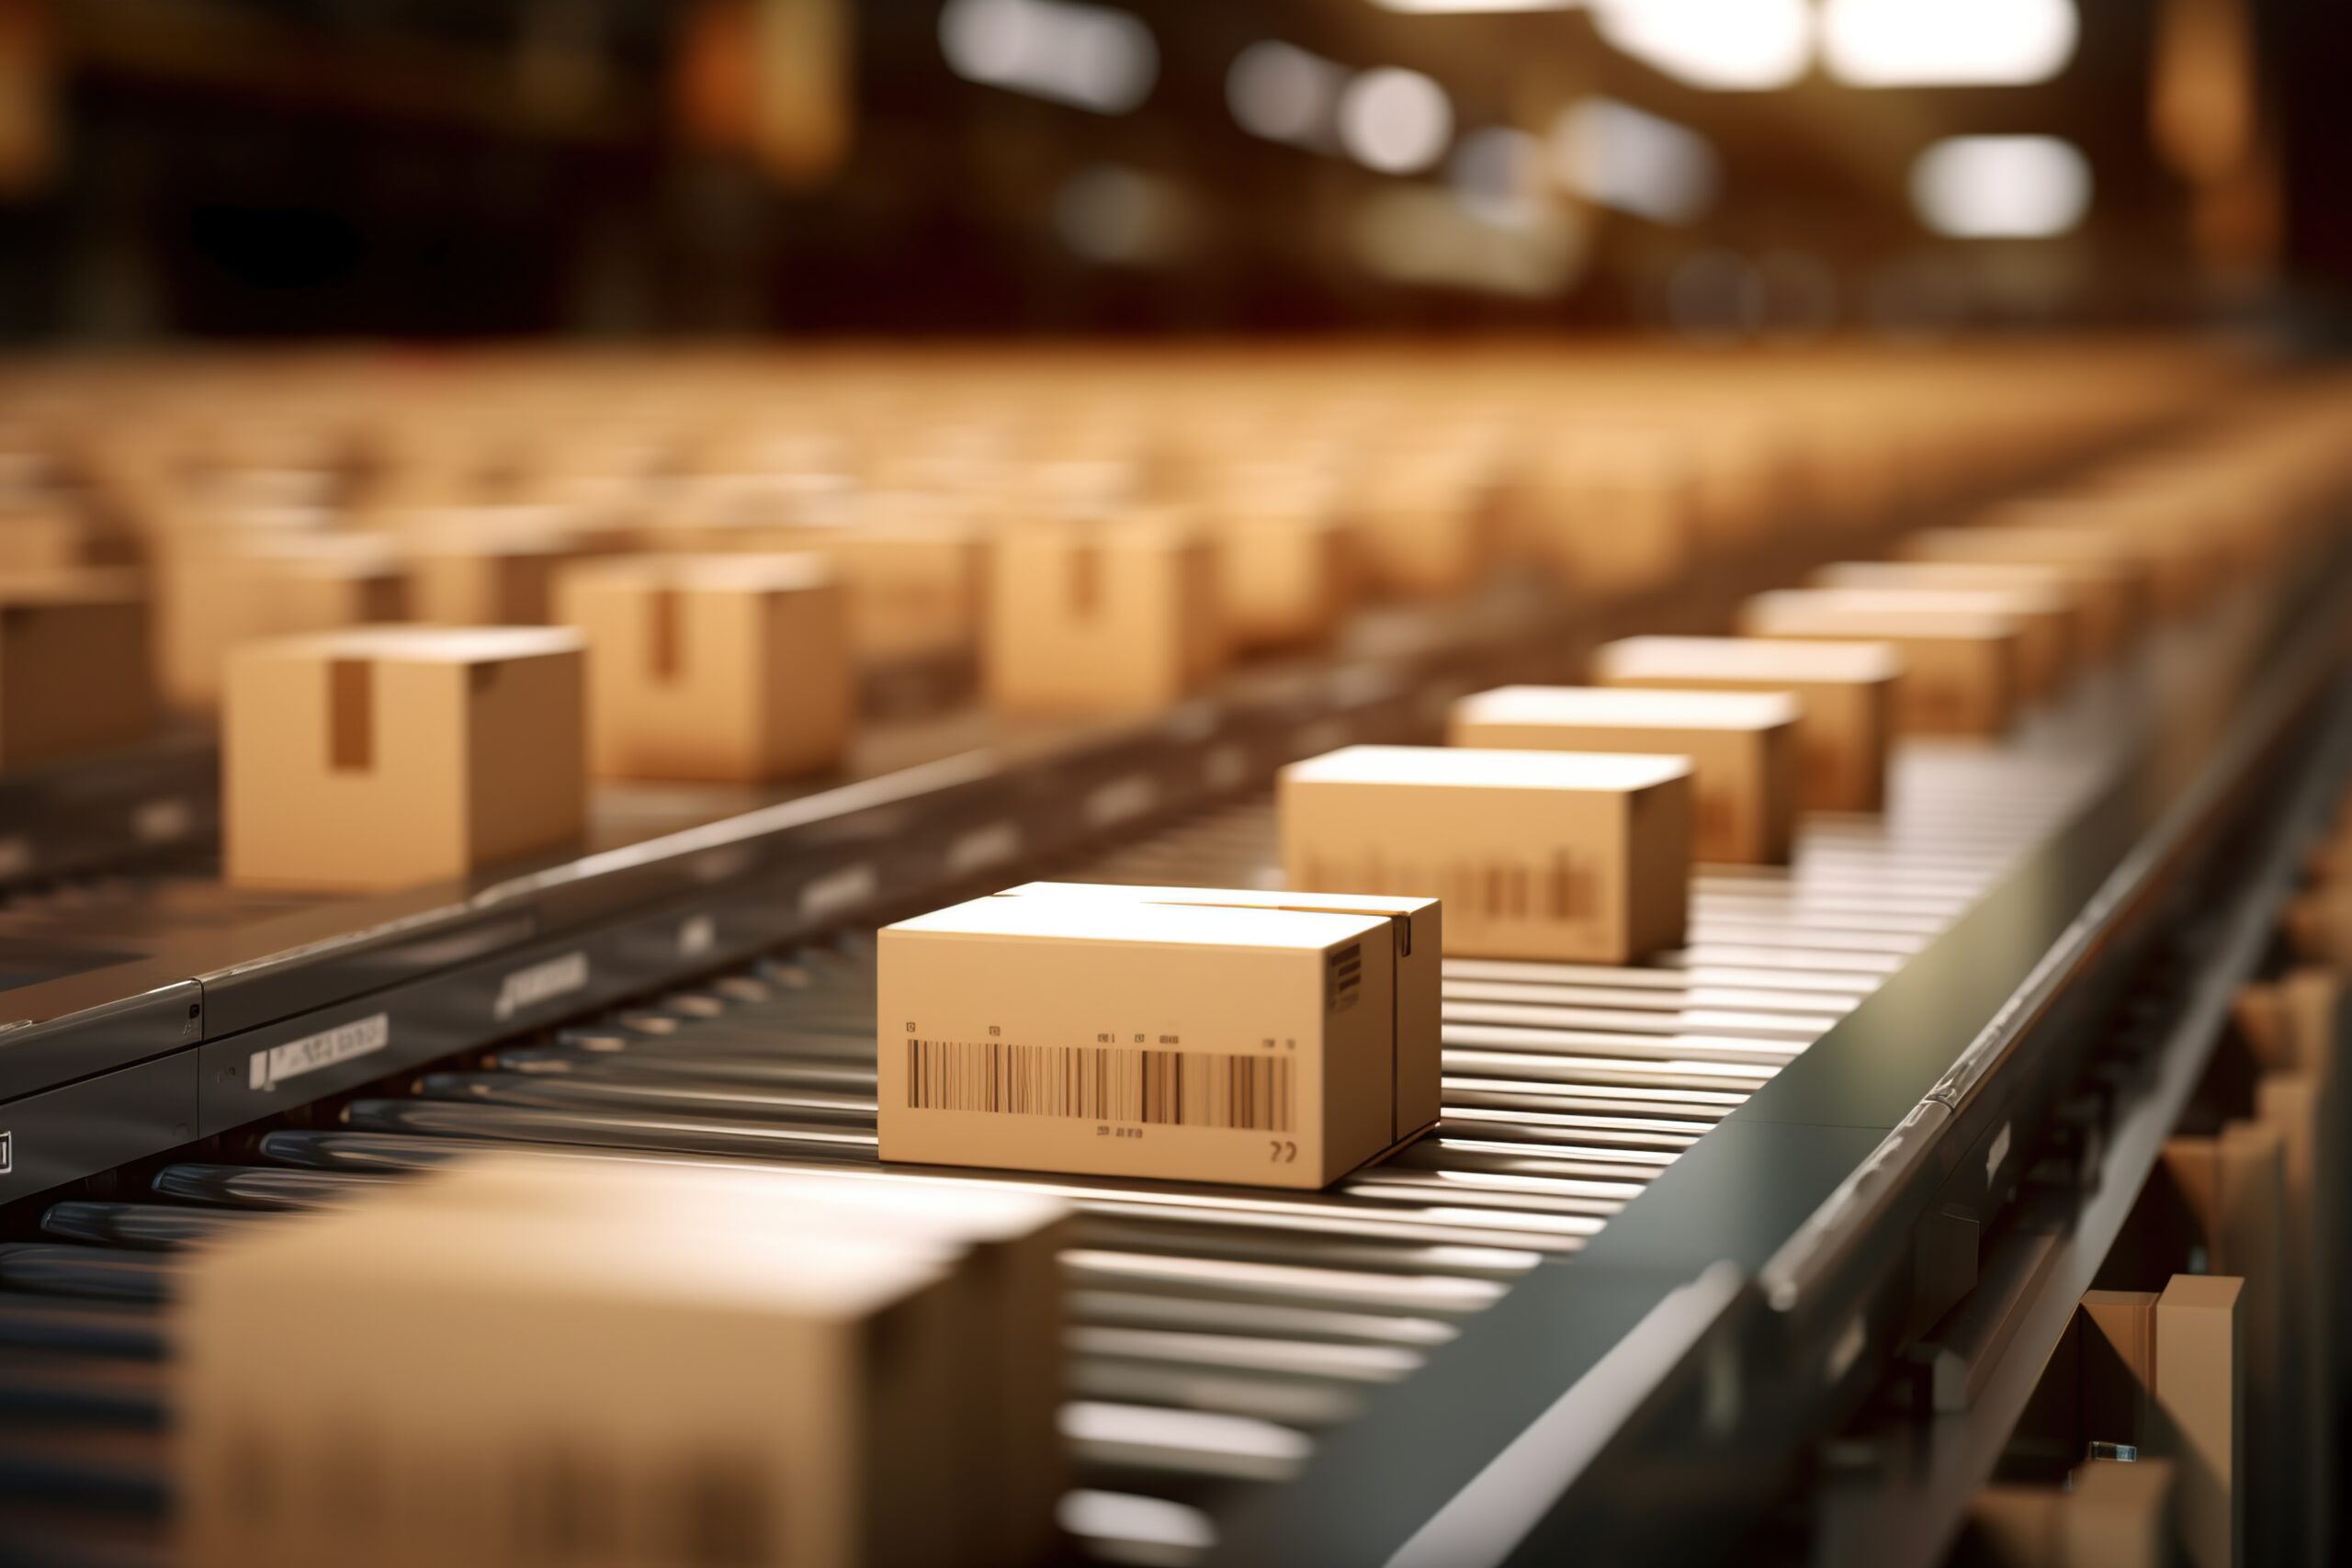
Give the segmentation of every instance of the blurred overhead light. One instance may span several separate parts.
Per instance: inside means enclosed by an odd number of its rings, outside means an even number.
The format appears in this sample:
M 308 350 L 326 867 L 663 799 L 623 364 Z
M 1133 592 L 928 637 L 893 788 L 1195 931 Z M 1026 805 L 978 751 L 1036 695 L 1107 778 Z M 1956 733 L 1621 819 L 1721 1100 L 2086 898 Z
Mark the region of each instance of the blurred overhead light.
M 1552 164 L 1562 185 L 1594 203 L 1666 223 L 1684 223 L 1699 217 L 1713 203 L 1719 186 L 1719 165 L 1713 147 L 1700 135 L 1676 123 L 1608 98 L 1587 98 L 1566 108 L 1554 124 L 1551 140 Z
M 2080 26 L 2075 0 L 1826 0 L 1823 17 L 1822 51 L 1826 70 L 1842 82 L 1870 87 L 1958 85 L 2023 85 L 2049 80 L 2065 67 L 2074 52 Z
M 1769 90 L 1790 85 L 1804 74 L 1812 60 L 1814 19 L 1807 0 L 1590 0 L 1602 38 L 1618 50 L 1689 85 L 1713 90 Z
M 951 69 L 965 79 L 1105 114 L 1123 114 L 1141 105 L 1155 84 L 1159 62 L 1155 39 L 1143 23 L 1125 12 L 1059 0 L 952 0 L 940 16 L 939 31 L 942 50 Z
M 1346 74 L 1343 66 L 1277 39 L 1250 45 L 1236 58 L 1227 76 L 1227 98 L 1237 123 L 1250 133 L 1272 141 L 1306 144 L 1323 140 Z
M 1910 181 L 1912 202 L 1922 221 L 1939 234 L 1962 238 L 2038 238 L 2062 234 L 2078 226 L 2087 209 L 2092 191 L 2091 170 L 2080 151 L 2067 141 L 2048 136 L 1959 136 L 1933 143 L 1915 162 Z
M 1338 107 L 1340 140 L 1348 153 L 1367 167 L 1387 174 L 1411 174 L 1430 167 L 1442 156 L 1452 135 L 1453 115 L 1450 100 L 1436 82 L 1419 73 L 1400 68 L 1382 68 L 1363 73 L 1346 85 Z

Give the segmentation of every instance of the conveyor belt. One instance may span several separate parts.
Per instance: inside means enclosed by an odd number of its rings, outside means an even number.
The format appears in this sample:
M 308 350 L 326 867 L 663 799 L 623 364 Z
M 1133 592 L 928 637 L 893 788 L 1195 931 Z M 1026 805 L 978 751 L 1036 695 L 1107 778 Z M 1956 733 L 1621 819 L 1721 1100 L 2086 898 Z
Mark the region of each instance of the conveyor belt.
M 1809 818 L 1790 868 L 1702 870 L 1687 950 L 1637 968 L 1455 961 L 1445 967 L 1445 1116 L 1437 1135 L 1321 1194 L 1011 1176 L 1068 1194 L 1084 1217 L 1068 1268 L 1074 1310 L 1066 1429 L 1081 1477 L 1065 1519 L 1091 1555 L 1107 1562 L 1189 1562 L 1213 1551 L 1225 1516 L 1295 1473 L 1379 1386 L 1407 1378 L 1527 1274 L 1573 1257 L 1698 1139 L 1853 1010 L 2079 811 L 2127 755 L 2132 705 L 2110 690 L 2040 719 L 2006 747 L 1913 743 L 1899 757 L 1884 818 Z M 856 931 L 639 1005 L 485 1052 L 234 1142 L 234 1156 L 177 1160 L 140 1175 L 142 1187 L 52 1202 L 39 1216 L 40 1237 L 0 1245 L 0 1490 L 32 1525 L 56 1525 L 61 1497 L 160 1518 L 166 1506 L 159 1434 L 166 1421 L 160 1322 L 178 1246 L 350 1193 L 481 1145 L 614 1157 L 752 1159 L 917 1183 L 966 1178 L 878 1166 L 873 1155 L 873 941 Z M 1273 881 L 1271 807 L 1263 798 L 1194 817 L 1062 874 L 1114 881 L 1264 886 Z

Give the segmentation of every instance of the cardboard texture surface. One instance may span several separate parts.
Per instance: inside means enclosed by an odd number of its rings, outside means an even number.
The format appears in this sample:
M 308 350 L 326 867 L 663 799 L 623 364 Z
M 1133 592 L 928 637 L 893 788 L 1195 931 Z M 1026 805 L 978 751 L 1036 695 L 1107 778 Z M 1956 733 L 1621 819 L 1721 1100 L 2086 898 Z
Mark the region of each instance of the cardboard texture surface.
M 1743 604 L 1738 622 L 1743 634 L 1768 638 L 1809 638 L 1891 642 L 1901 651 L 1905 670 L 1894 695 L 1897 730 L 1917 734 L 1996 738 L 2007 732 L 2015 716 L 2021 692 L 2023 635 L 2018 616 L 1985 604 L 1943 606 L 1907 601 L 1904 595 L 1820 590 L 1782 590 L 1754 595 Z
M 880 936 L 877 1039 L 880 1152 L 888 1160 L 1312 1188 L 1324 1186 L 1395 1144 L 1393 935 L 1389 917 L 1023 896 L 978 899 L 885 928 Z
M 844 592 L 818 556 L 634 557 L 576 566 L 563 573 L 558 589 L 559 612 L 589 643 L 589 753 L 594 773 L 605 777 L 759 782 L 837 767 L 850 741 L 855 709 Z
M 1394 1107 L 1391 1119 L 1392 1142 L 1435 1122 L 1440 1115 L 1442 911 L 1438 900 L 1393 896 L 1331 894 L 1305 890 L 1278 891 L 1040 882 L 1006 889 L 998 897 L 1051 897 L 1381 916 L 1390 920 L 1394 952 Z
M 1000 531 L 993 552 L 984 678 L 990 705 L 1006 712 L 1069 715 L 1136 713 L 1155 710 L 1199 689 L 1223 667 L 1226 644 L 1217 596 L 1217 556 L 1207 537 L 1182 523 L 1157 517 L 1124 517 L 1103 522 L 1029 521 L 1008 524 Z
M 379 627 L 247 644 L 232 656 L 223 728 L 225 867 L 230 881 L 242 886 L 349 890 L 382 889 L 461 877 L 484 865 L 575 840 L 585 819 L 582 656 L 579 636 L 566 629 Z
M 1679 944 L 1687 921 L 1692 813 L 1690 763 L 1680 757 L 1364 746 L 1292 764 L 1279 777 L 1278 803 L 1285 882 L 1300 888 L 1438 897 L 1444 906 L 1446 952 L 1458 955 L 1619 964 Z
M 1727 637 L 1645 637 L 1606 644 L 1593 656 L 1591 676 L 1598 685 L 1788 694 L 1799 706 L 1800 804 L 1804 810 L 1871 813 L 1883 809 L 1894 693 L 1904 664 L 1892 644 L 1848 644 Z
M 1685 755 L 1692 761 L 1695 816 L 1693 855 L 1702 863 L 1785 863 L 1790 855 L 1798 800 L 1797 701 L 1788 694 L 1633 690 L 1628 688 L 1504 687 L 1462 699 L 1452 707 L 1449 743 L 1472 748 Z
M 591 1541 L 616 1562 L 668 1562 L 695 1555 L 750 1567 L 989 1562 L 957 1463 L 978 1434 L 938 1419 L 937 1398 L 971 1348 L 956 1309 L 957 1249 L 798 1232 L 785 1245 L 745 1245 L 778 1216 L 778 1205 L 713 1193 L 689 1178 L 639 1169 L 628 1177 L 642 1196 L 593 1213 L 559 1203 L 390 1201 L 289 1219 L 204 1250 L 175 1308 L 181 1557 L 196 1568 L 434 1563 L 463 1568 L 559 1558 Z M 354 1355 L 351 1348 L 393 1335 L 431 1349 L 416 1358 Z
M 81 756 L 135 742 L 148 734 L 155 718 L 146 607 L 136 579 L 127 572 L 58 573 L 0 582 L 0 769 Z

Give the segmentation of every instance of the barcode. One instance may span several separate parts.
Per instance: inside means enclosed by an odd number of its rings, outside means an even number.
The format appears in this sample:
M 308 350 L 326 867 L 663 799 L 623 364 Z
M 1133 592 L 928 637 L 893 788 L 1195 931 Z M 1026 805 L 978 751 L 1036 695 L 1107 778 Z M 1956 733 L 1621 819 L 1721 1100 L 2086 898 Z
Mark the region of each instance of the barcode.
M 1375 856 L 1362 862 L 1306 861 L 1300 884 L 1335 892 L 1435 897 L 1442 901 L 1448 921 L 1476 930 L 1498 921 L 1581 924 L 1598 914 L 1594 875 L 1563 850 L 1542 861 L 1456 862 L 1429 865 Z
M 1139 1048 L 1027 1045 L 996 1041 L 907 1040 L 907 1103 L 909 1108 L 1285 1133 L 1293 1126 L 1293 1062 L 1290 1058 Z

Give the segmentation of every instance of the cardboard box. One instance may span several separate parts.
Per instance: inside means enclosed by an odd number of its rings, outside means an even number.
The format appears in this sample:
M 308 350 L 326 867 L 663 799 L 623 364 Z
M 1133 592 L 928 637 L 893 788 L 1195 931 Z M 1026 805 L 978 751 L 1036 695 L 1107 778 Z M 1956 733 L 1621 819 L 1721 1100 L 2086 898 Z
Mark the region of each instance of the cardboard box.
M 444 1568 L 498 1568 L 520 1561 L 681 1562 L 693 1555 L 753 1568 L 858 1568 L 865 1564 L 978 1562 L 957 1468 L 977 1436 L 937 1420 L 936 1394 L 972 1353 L 948 1288 L 956 1259 L 942 1248 L 806 1235 L 762 1246 L 760 1220 L 691 1185 L 655 1216 L 357 1205 L 244 1229 L 193 1258 L 174 1313 L 179 1558 L 195 1568 L 384 1568 L 431 1562 Z M 684 1174 L 638 1168 L 642 1186 L 676 1189 Z M 397 1341 L 416 1352 L 389 1357 L 374 1348 Z
M 982 898 L 885 928 L 879 937 L 877 1045 L 880 1156 L 886 1160 L 1307 1188 L 1321 1188 L 1396 1145 L 1393 936 L 1387 916 L 1035 897 Z
M 1810 638 L 1892 642 L 1902 653 L 1905 671 L 1894 695 L 1897 731 L 1917 734 L 1997 737 L 2007 733 L 2020 697 L 2023 635 L 2018 615 L 1988 604 L 1940 605 L 1904 595 L 1823 590 L 1774 591 L 1750 597 L 1742 607 L 1738 625 L 1745 635 L 1767 638 Z
M 1973 592 L 2020 592 L 2032 594 L 2056 593 L 2066 602 L 2066 644 L 2079 662 L 2098 664 L 2110 660 L 2125 647 L 2132 628 L 2109 591 L 2119 584 L 2110 575 L 2093 566 L 2078 570 L 2054 565 L 1987 561 L 1918 559 L 1915 560 L 1840 562 L 1822 566 L 1812 574 L 1812 586 L 1867 590 L 1906 589 Z
M 2043 566 L 2063 571 L 2083 600 L 2084 640 L 2095 649 L 2120 649 L 2128 645 L 2143 626 L 2150 606 L 2150 573 L 2146 563 L 2104 531 L 2074 525 L 2004 525 L 1996 526 L 1924 529 L 1904 536 L 1895 547 L 1907 559 L 1962 564 Z
M 1253 649 L 1319 644 L 1334 634 L 1353 600 L 1355 536 L 1337 515 L 1306 497 L 1289 506 L 1278 497 L 1267 497 L 1253 506 L 1223 508 L 1212 515 L 1218 557 L 1220 608 L 1227 630 L 1234 644 Z
M 496 509 L 484 509 L 491 513 L 469 524 L 462 513 L 445 517 L 408 537 L 412 609 L 420 621 L 457 626 L 525 626 L 550 624 L 556 620 L 555 585 L 564 568 L 600 554 L 578 538 L 552 526 L 517 526 L 495 517 Z
M 2076 1467 L 2071 1474 L 2071 1491 L 2063 1496 L 2053 1568 L 2171 1568 L 2176 1562 L 2174 1520 L 2178 1467 L 2166 1460 L 2143 1457 L 2132 1461 L 2092 1461 Z
M 807 547 L 819 550 L 832 565 L 847 593 L 851 643 L 860 658 L 881 662 L 972 655 L 978 649 L 987 606 L 989 542 L 987 533 L 974 522 L 919 514 L 897 519 L 871 517 L 853 527 L 809 534 Z
M 1650 637 L 1626 639 L 1602 646 L 1592 658 L 1592 678 L 1601 685 L 1663 689 L 1784 693 L 1798 703 L 1801 807 L 1807 811 L 1874 812 L 1883 809 L 1894 690 L 1904 666 L 1892 644 L 1847 644 L 1750 638 Z
M 714 1204 L 737 1218 L 740 1246 L 788 1250 L 807 1242 L 884 1242 L 933 1252 L 955 1262 L 945 1287 L 953 1298 L 959 1338 L 970 1348 L 932 1395 L 931 1421 L 949 1435 L 962 1495 L 957 1500 L 974 1549 L 958 1561 L 1023 1566 L 1048 1559 L 1057 1540 L 1057 1508 L 1071 1480 L 1059 1425 L 1067 1358 L 1061 1254 L 1075 1244 L 1069 1205 L 1047 1193 L 1001 1182 L 883 1179 L 859 1173 L 731 1166 L 693 1168 L 684 1182 L 662 1171 L 650 1183 L 640 1163 L 559 1155 L 470 1156 L 397 1190 L 397 1202 L 450 1213 L 493 1209 L 530 1216 L 640 1216 L 647 1226 L 705 1223 Z
M 159 684 L 169 703 L 185 710 L 209 712 L 220 705 L 227 657 L 244 641 L 405 620 L 411 608 L 407 575 L 388 537 L 371 535 L 324 535 L 191 546 L 166 558 L 155 573 Z
M 589 645 L 590 758 L 599 776 L 757 782 L 836 768 L 847 750 L 854 719 L 854 679 L 848 642 L 846 598 L 829 567 L 817 556 L 629 557 L 572 567 L 559 581 L 559 608 L 563 620 L 584 634 Z
M 223 722 L 223 808 L 227 877 L 239 886 L 352 891 L 390 888 L 466 876 L 480 867 L 577 839 L 585 818 L 583 652 L 579 635 L 566 629 L 375 627 L 245 644 L 232 656 Z
M 1702 501 L 1698 473 L 1686 444 L 1669 431 L 1643 428 L 1573 431 L 1551 445 L 1529 488 L 1527 524 L 1532 544 L 1574 593 L 1604 600 L 1657 592 L 1677 581 L 1690 566 L 1701 522 Z
M 1601 755 L 1517 750 L 1358 746 L 1291 765 L 1279 777 L 1278 802 L 1285 882 L 1297 887 L 1438 897 L 1443 904 L 1445 951 L 1462 956 L 1620 964 L 1681 943 L 1686 929 L 1692 814 L 1690 762 L 1680 756 Z
M 131 573 L 90 571 L 23 578 L 0 584 L 0 768 L 12 768 L 90 753 L 133 743 L 148 735 L 154 719 L 146 605 L 136 579 Z
M 1499 520 L 1494 509 L 1494 482 L 1487 463 L 1473 451 L 1408 449 L 1370 455 L 1343 510 L 1356 535 L 1358 555 L 1374 592 L 1419 598 L 1447 597 L 1468 592 L 1493 563 Z
M 1865 562 L 1833 565 L 1815 571 L 1812 586 L 1822 592 L 1856 597 L 1891 595 L 1905 604 L 1934 608 L 1984 607 L 2016 615 L 2019 627 L 2018 682 L 2021 700 L 2037 701 L 2058 695 L 2086 659 L 2075 598 L 2063 583 L 2049 579 L 1962 581 L 1943 575 L 1955 572 L 2047 573 L 2051 569 L 1954 564 Z
M 2238 1309 L 2243 1282 L 2233 1277 L 2176 1275 L 2160 1295 L 2154 1312 L 2155 1400 L 2177 1469 L 2179 1524 L 2188 1560 L 2196 1568 L 2228 1568 L 2243 1560 L 2244 1526 L 2242 1498 L 2244 1422 L 2240 1371 L 2244 1355 Z
M 1225 655 L 1216 550 L 1206 536 L 1184 523 L 1161 515 L 1136 515 L 1099 522 L 1027 521 L 1005 525 L 999 532 L 993 555 L 985 657 L 986 687 L 991 706 L 1012 713 L 1071 715 L 1143 713 L 1165 706 L 1202 689 L 1221 668 Z
M 1515 686 L 1474 694 L 1453 705 L 1448 737 L 1451 745 L 1476 748 L 1685 755 L 1694 768 L 1694 856 L 1703 863 L 1785 863 L 1790 857 L 1797 802 L 1799 708 L 1793 696 L 1780 693 L 1724 693 L 1606 687 Z
M 1351 895 L 1297 890 L 1282 891 L 1041 882 L 1008 888 L 998 897 L 1040 897 L 1382 916 L 1389 919 L 1393 941 L 1394 1027 L 1392 1058 L 1395 1081 L 1392 1142 L 1434 1123 L 1441 1114 L 1441 1031 L 1443 938 L 1442 905 L 1436 899 L 1389 895 Z

